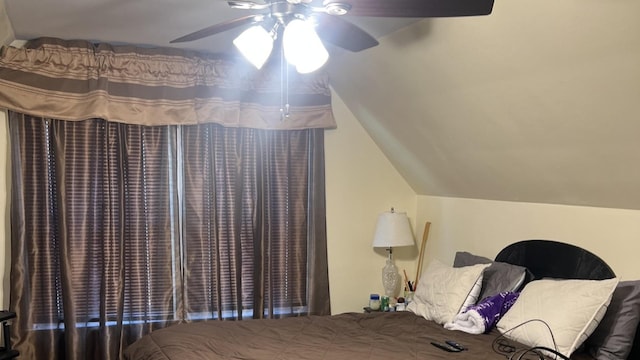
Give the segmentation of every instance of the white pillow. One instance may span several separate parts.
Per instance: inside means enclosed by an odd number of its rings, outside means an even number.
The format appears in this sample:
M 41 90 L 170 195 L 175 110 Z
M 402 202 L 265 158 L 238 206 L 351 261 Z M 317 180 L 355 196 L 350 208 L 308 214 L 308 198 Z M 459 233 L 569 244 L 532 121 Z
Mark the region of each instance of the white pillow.
M 606 280 L 568 280 L 546 279 L 533 281 L 527 284 L 514 304 L 497 324 L 497 329 L 508 338 L 528 346 L 542 346 L 556 350 L 568 357 L 582 344 L 595 329 L 605 313 L 619 279 L 614 278 Z
M 478 302 L 482 289 L 484 279 L 485 271 L 481 271 L 480 275 L 472 287 L 457 314 L 466 312 L 469 307 L 474 305 Z M 489 265 L 487 263 L 487 268 Z
M 464 307 L 475 303 L 480 289 L 483 270 L 490 264 L 481 264 L 458 268 L 445 265 L 437 260 L 433 260 L 421 276 L 414 297 L 414 301 L 409 303 L 407 310 L 440 324 L 451 322 L 454 318 Z M 471 292 L 476 289 L 475 299 Z M 467 300 L 470 295 L 471 299 Z

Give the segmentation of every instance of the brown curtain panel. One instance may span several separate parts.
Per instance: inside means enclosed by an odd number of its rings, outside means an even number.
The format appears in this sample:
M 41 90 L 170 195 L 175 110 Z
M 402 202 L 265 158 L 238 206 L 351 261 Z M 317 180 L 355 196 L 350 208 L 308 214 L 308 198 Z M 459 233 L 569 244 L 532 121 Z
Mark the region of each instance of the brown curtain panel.
M 186 259 L 184 282 L 185 316 L 189 318 L 257 318 L 329 313 L 326 250 L 324 191 L 323 131 L 317 130 L 283 131 L 268 131 L 252 129 L 226 128 L 217 125 L 183 126 L 182 134 L 184 153 L 185 193 L 183 206 Z
M 13 176 L 12 199 L 12 236 L 11 309 L 19 315 L 13 326 L 13 340 L 22 357 L 34 359 L 116 359 L 124 346 L 154 328 L 175 320 L 172 314 L 178 302 L 174 294 L 177 266 L 173 262 L 175 232 L 171 230 L 174 220 L 170 205 L 174 193 L 170 186 L 174 175 L 170 172 L 171 156 L 166 147 L 171 135 L 168 127 L 128 126 L 93 120 L 76 123 L 28 117 L 10 111 Z
M 11 309 L 19 314 L 12 328 L 12 340 L 24 359 L 118 359 L 126 346 L 150 331 L 178 322 L 206 319 L 240 319 L 330 313 L 326 253 L 323 129 L 336 127 L 331 108 L 331 94 L 326 73 L 299 75 L 284 68 L 252 69 L 240 61 L 173 49 L 153 49 L 44 38 L 32 40 L 24 48 L 2 47 L 0 54 L 0 107 L 9 109 L 12 156 L 12 220 Z
M 140 126 L 95 119 L 71 122 L 9 112 L 13 166 L 12 221 L 11 307 L 18 315 L 12 328 L 12 340 L 24 359 L 119 359 L 125 347 L 148 332 L 177 322 L 207 319 L 241 319 L 330 313 L 327 272 L 324 192 L 323 129 L 293 130 L 267 130 L 225 127 L 215 124 L 180 126 Z

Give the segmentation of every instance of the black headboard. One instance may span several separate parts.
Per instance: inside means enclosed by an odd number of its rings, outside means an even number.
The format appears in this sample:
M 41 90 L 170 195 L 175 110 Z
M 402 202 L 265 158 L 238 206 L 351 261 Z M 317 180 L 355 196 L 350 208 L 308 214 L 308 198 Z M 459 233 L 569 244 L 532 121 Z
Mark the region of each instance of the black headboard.
M 586 250 L 573 245 L 549 240 L 525 240 L 511 244 L 499 252 L 494 260 L 522 266 L 530 270 L 534 279 L 549 278 L 578 279 L 585 279 L 600 280 L 612 278 L 616 276 L 613 270 L 601 258 Z
M 600 280 L 612 278 L 616 276 L 611 267 L 598 256 L 582 248 L 569 244 L 548 240 L 525 240 L 509 245 L 499 252 L 494 260 L 526 267 L 531 272 L 530 278 L 526 281 L 544 278 L 585 279 Z M 633 348 L 628 359 L 640 359 L 640 325 L 637 329 Z

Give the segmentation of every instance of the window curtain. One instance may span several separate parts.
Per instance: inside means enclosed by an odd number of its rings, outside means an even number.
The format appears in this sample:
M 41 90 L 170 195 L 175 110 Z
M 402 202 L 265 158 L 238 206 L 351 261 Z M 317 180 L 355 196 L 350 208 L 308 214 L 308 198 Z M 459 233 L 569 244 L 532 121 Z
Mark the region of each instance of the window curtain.
M 95 44 L 85 41 L 69 41 L 52 38 L 40 38 L 28 42 L 23 48 L 3 47 L 0 54 L 0 107 L 35 116 L 74 121 L 97 118 L 130 124 L 147 125 L 190 125 L 204 123 L 216 123 L 229 127 L 244 127 L 262 129 L 289 129 L 332 128 L 336 126 L 331 109 L 331 95 L 327 73 L 300 74 L 271 64 L 258 71 L 243 61 L 210 56 L 174 49 L 151 49 L 129 46 L 115 46 L 103 43 Z M 289 113 L 282 115 L 285 108 L 289 108 Z
M 231 61 L 171 50 L 144 49 L 41 38 L 20 49 L 3 47 L 0 62 L 0 106 L 10 109 L 12 160 L 12 236 L 11 309 L 19 314 L 12 328 L 12 340 L 24 358 L 61 359 L 117 359 L 127 345 L 154 329 L 176 322 L 228 318 L 236 319 L 329 313 L 324 196 L 323 129 L 335 126 L 330 107 L 330 94 L 325 75 L 295 77 L 291 84 L 283 84 L 277 70 L 252 71 Z M 283 99 L 292 106 L 290 116 L 282 115 Z
M 186 270 L 184 277 L 185 317 L 190 319 L 205 318 L 271 318 L 296 314 L 329 314 L 325 221 L 324 184 L 323 132 L 319 130 L 289 131 L 265 131 L 253 129 L 224 128 L 216 125 L 182 127 L 185 188 L 183 213 L 185 233 L 184 239 Z M 244 314 L 235 309 L 252 309 Z

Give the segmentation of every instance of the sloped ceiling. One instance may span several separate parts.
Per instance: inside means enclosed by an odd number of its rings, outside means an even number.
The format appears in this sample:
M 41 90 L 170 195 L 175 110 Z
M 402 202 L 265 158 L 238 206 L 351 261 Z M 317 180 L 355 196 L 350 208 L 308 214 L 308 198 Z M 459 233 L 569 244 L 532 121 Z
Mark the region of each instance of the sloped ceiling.
M 493 14 L 483 17 L 427 19 L 411 23 L 415 19 L 350 19 L 381 40 L 380 46 L 357 53 L 333 51 L 329 66 L 333 87 L 417 194 L 500 200 L 640 209 L 640 20 L 640 2 L 636 0 L 495 0 Z M 223 20 L 247 14 L 228 7 L 224 1 L 198 0 L 183 2 L 164 0 L 121 1 L 117 0 L 63 0 L 52 2 L 33 0 L 0 0 L 0 41 L 5 42 L 42 36 L 168 47 L 170 39 Z M 200 51 L 219 52 L 229 51 L 233 31 L 194 42 L 175 45 Z
M 422 20 L 381 39 L 381 45 L 361 53 L 341 55 L 340 59 L 332 61 L 330 70 L 333 87 L 383 151 L 418 194 L 442 196 L 633 209 L 640 209 L 640 20 L 640 2 L 633 0 L 600 1 L 596 0 L 496 0 L 493 13 L 486 17 L 435 19 Z
M 4 1 L 0 0 L 0 45 L 9 44 L 15 39 L 13 29 L 5 8 Z

